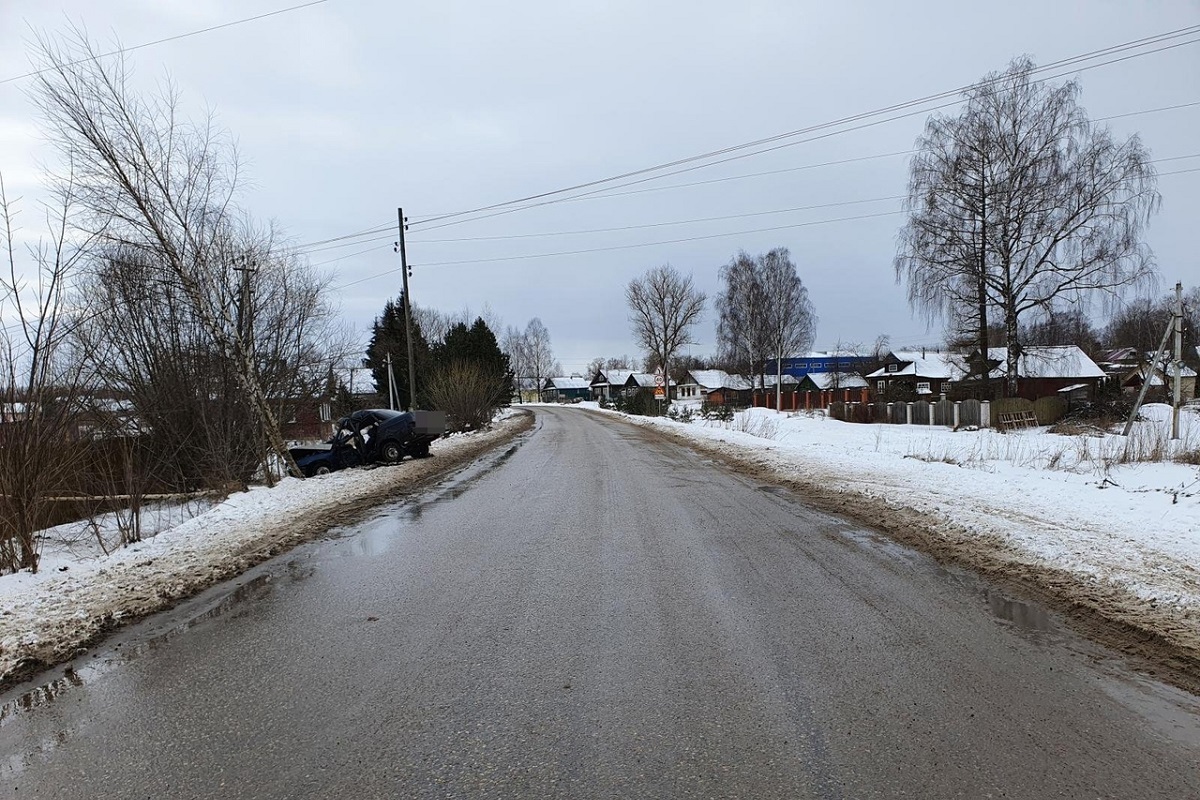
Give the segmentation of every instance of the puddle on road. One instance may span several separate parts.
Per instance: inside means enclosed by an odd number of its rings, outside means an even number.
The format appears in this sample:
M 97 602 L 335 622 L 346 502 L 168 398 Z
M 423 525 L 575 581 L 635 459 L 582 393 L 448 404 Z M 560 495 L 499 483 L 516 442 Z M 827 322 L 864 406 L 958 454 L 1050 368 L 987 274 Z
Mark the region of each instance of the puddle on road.
M 1023 601 L 1005 593 L 973 573 L 962 569 L 940 565 L 933 559 L 909 547 L 880 534 L 858 528 L 845 528 L 837 532 L 844 537 L 865 550 L 882 555 L 893 561 L 897 561 L 914 570 L 950 583 L 953 587 L 977 598 L 979 605 L 1000 623 L 1026 634 L 1035 641 L 1042 642 L 1050 640 L 1061 642 L 1065 637 L 1056 635 L 1065 633 L 1065 627 L 1057 621 L 1054 614 L 1040 604 Z
M 378 516 L 354 525 L 331 529 L 327 534 L 257 566 L 230 581 L 211 588 L 174 608 L 157 614 L 115 634 L 98 649 L 63 666 L 56 667 L 0 695 L 0 727 L 16 716 L 45 706 L 99 678 L 112 669 L 162 647 L 199 626 L 220 618 L 233 619 L 251 613 L 258 603 L 272 595 L 281 586 L 306 579 L 318 570 L 313 558 L 323 552 L 372 557 L 390 549 L 401 530 L 433 506 L 461 497 L 472 485 L 508 461 L 529 436 L 525 434 L 503 452 L 489 456 L 457 472 L 422 494 L 420 501 L 407 500 L 384 507 Z
M 408 500 L 381 507 L 377 515 L 363 522 L 330 530 L 320 541 L 344 545 L 338 552 L 346 556 L 377 556 L 389 550 L 397 540 L 398 534 L 433 508 L 462 496 L 475 484 L 510 460 L 524 442 L 524 435 L 502 453 L 487 457 L 453 474 L 435 487 L 422 494 L 419 500 Z
M 1103 692 L 1138 715 L 1163 737 L 1188 746 L 1200 747 L 1200 698 L 1157 680 L 1139 671 L 1118 653 L 1093 642 L 1074 632 L 1056 614 L 1040 604 L 1021 600 L 1002 591 L 974 573 L 957 567 L 945 567 L 920 552 L 880 534 L 858 528 L 843 528 L 837 532 L 858 547 L 900 563 L 911 569 L 941 579 L 955 592 L 960 592 L 971 598 L 998 623 L 1037 645 L 1059 647 L 1082 659 L 1086 669 L 1093 669 Z

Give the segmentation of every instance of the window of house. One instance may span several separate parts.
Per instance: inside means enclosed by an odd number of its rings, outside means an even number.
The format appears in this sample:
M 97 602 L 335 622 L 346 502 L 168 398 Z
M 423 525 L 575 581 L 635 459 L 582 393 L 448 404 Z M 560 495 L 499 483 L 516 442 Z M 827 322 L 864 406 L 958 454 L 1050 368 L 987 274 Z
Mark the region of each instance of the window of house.
M 881 379 L 877 381 L 877 389 L 882 391 L 886 389 L 886 381 Z
M 917 384 L 917 392 L 930 392 L 930 382 L 926 381 L 918 381 Z
M 899 365 L 897 364 L 888 364 L 886 368 L 888 372 L 894 372 L 898 371 Z

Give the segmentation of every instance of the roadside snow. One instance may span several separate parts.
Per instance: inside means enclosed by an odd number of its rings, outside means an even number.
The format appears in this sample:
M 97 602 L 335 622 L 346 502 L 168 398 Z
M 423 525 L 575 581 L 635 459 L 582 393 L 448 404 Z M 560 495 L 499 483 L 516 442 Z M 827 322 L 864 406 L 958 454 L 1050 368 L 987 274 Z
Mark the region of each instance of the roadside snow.
M 1132 457 L 1152 457 L 1159 452 L 1200 454 L 1200 416 L 1193 407 L 1182 411 L 1182 435 L 1178 442 L 1169 441 L 1170 406 L 1146 406 L 1129 439 L 1101 432 L 1065 436 L 1037 429 L 1006 433 L 989 430 L 955 432 L 940 426 L 846 424 L 821 415 L 781 414 L 761 408 L 740 413 L 729 424 L 699 420 L 687 424 L 662 418 L 626 417 L 637 424 L 664 428 L 701 443 L 719 443 L 784 478 L 884 501 L 889 507 L 916 511 L 978 537 L 999 537 L 1019 562 L 1068 571 L 1083 580 L 1124 588 L 1154 606 L 1175 606 L 1194 619 L 1200 605 L 1200 466 L 1165 461 L 1121 463 Z
M 20 573 L 0 576 L 0 681 L 24 663 L 52 663 L 70 657 L 82 642 L 125 619 L 160 610 L 211 584 L 236 574 L 269 554 L 302 541 L 312 526 L 329 525 L 336 513 L 391 496 L 419 480 L 504 440 L 520 429 L 524 416 L 511 408 L 499 416 L 493 430 L 452 436 L 436 441 L 431 449 L 434 458 L 367 470 L 352 469 L 303 480 L 286 478 L 272 488 L 258 487 L 229 496 L 223 502 L 161 508 L 147 518 L 152 537 L 104 556 L 80 524 L 55 528 L 38 574 Z M 102 525 L 114 525 L 110 517 Z

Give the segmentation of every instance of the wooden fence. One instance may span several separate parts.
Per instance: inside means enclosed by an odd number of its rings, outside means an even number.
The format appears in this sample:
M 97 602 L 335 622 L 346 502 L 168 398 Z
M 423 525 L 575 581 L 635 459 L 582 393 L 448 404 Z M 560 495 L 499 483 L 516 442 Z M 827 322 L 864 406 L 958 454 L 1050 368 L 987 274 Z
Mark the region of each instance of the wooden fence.
M 829 404 L 828 411 L 830 417 L 846 422 L 901 424 L 950 427 L 955 429 L 971 427 L 984 428 L 993 426 L 991 402 L 977 400 L 951 401 L 944 397 L 935 401 L 895 402 L 849 402 L 835 401 Z

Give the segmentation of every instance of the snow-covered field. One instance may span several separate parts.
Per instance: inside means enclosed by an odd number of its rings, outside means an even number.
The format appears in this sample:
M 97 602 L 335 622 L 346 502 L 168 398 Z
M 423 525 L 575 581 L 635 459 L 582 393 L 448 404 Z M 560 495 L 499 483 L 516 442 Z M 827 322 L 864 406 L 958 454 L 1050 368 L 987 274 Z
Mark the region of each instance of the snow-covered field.
M 697 419 L 687 424 L 662 418 L 625 417 L 640 425 L 655 426 L 742 461 L 779 478 L 908 511 L 959 545 L 1000 548 L 1016 572 L 1065 571 L 1092 593 L 1122 603 L 1123 620 L 1165 635 L 1172 641 L 1200 648 L 1200 413 L 1193 407 L 1181 411 L 1181 439 L 1170 441 L 1170 407 L 1162 405 L 1147 406 L 1129 438 L 1099 431 L 1070 435 L 1051 433 L 1044 428 L 1002 433 L 994 430 L 954 431 L 944 427 L 844 423 L 819 415 L 754 409 L 737 414 L 732 423 Z
M 491 431 L 449 437 L 435 442 L 431 450 L 435 458 L 368 470 L 348 470 L 305 480 L 285 479 L 272 488 L 256 487 L 216 503 L 205 501 L 150 508 L 142 519 L 147 540 L 104 554 L 88 524 L 65 525 L 50 531 L 39 572 L 0 575 L 0 681 L 25 665 L 52 664 L 70 657 L 83 642 L 125 620 L 170 607 L 173 603 L 230 576 L 335 524 L 340 513 L 392 497 L 404 488 L 507 439 L 525 424 L 527 416 L 508 410 Z M 102 531 L 115 525 L 114 518 L 99 521 Z

